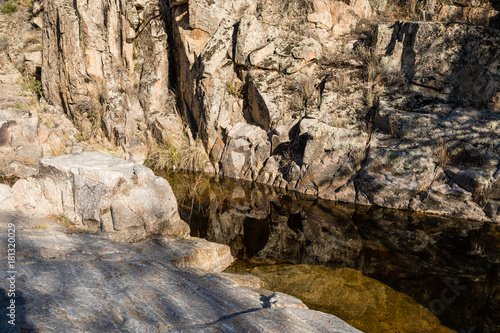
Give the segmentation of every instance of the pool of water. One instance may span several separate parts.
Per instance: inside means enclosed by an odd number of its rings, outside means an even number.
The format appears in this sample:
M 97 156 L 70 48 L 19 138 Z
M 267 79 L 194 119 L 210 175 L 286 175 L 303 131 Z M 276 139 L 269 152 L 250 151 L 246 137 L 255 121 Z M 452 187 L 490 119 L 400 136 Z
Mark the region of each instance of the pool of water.
M 270 289 L 283 291 L 299 297 L 311 308 L 332 313 L 363 330 L 380 332 L 411 331 L 451 331 L 446 328 L 461 332 L 500 332 L 500 226 L 491 224 L 374 207 L 334 203 L 258 184 L 205 175 L 176 173 L 161 175 L 168 179 L 178 200 L 180 216 L 191 225 L 191 235 L 229 245 L 237 261 L 228 271 L 237 272 L 250 272 L 260 277 Z M 413 325 L 399 326 L 396 320 Z

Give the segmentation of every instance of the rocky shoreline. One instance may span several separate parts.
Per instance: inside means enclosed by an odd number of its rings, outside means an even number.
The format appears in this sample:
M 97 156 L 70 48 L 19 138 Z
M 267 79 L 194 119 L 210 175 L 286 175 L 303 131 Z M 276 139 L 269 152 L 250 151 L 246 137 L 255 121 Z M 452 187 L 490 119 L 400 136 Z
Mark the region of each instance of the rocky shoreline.
M 230 265 L 233 260 L 228 246 L 190 237 L 186 233 L 187 225 L 180 220 L 176 208 L 171 215 L 142 211 L 143 224 L 148 237 L 137 243 L 137 225 L 120 228 L 132 217 L 123 215 L 123 219 L 113 219 L 113 229 L 108 231 L 104 220 L 98 228 L 88 229 L 92 224 L 90 219 L 79 220 L 79 216 L 87 216 L 89 206 L 67 205 L 59 216 L 65 216 L 67 220 L 52 221 L 63 201 L 72 199 L 64 196 L 67 177 L 63 169 L 70 164 L 73 186 L 70 192 L 77 198 L 84 194 L 94 174 L 82 168 L 82 163 L 98 172 L 101 181 L 114 172 L 118 183 L 124 182 L 117 170 L 120 166 L 141 176 L 137 171 L 145 167 L 100 154 L 88 153 L 78 156 L 65 156 L 41 160 L 40 174 L 33 178 L 18 181 L 11 190 L 7 185 L 0 185 L 0 223 L 3 230 L 14 230 L 16 250 L 13 263 L 5 258 L 0 259 L 0 267 L 8 271 L 10 265 L 15 265 L 14 284 L 16 311 L 15 327 L 2 320 L 2 330 L 70 332 L 95 331 L 171 332 L 202 331 L 275 331 L 284 329 L 288 332 L 359 332 L 335 316 L 308 309 L 301 301 L 293 297 L 263 289 L 259 279 L 254 276 L 219 273 Z M 105 188 L 101 197 L 93 196 L 98 210 L 106 211 L 110 197 L 116 200 L 125 200 L 128 196 L 104 181 L 99 184 Z M 142 180 L 139 186 L 170 188 L 166 180 L 154 176 Z M 165 195 L 155 197 L 164 204 L 175 200 L 171 191 Z M 26 215 L 32 202 L 39 204 L 32 212 L 37 215 Z M 50 203 L 44 195 L 60 191 Z M 39 185 L 31 188 L 18 185 L 26 182 Z M 3 302 L 8 301 L 6 288 L 2 288 Z M 75 216 L 71 219 L 64 214 L 72 209 Z M 112 239 L 128 239 L 136 243 L 127 243 Z M 7 244 L 7 233 L 2 233 L 2 241 Z M 43 172 L 47 165 L 51 166 L 51 172 Z M 75 187 L 80 181 L 85 186 Z

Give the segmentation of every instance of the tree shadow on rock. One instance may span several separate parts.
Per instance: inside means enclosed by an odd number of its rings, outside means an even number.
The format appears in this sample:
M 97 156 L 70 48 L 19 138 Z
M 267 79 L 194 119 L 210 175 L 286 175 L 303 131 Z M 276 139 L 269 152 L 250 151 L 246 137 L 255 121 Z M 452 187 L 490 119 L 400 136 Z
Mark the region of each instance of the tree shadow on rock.
M 26 304 L 26 300 L 21 292 L 15 290 L 15 297 L 9 297 L 8 291 L 0 287 L 0 306 L 2 310 L 2 319 L 0 322 L 0 331 L 5 333 L 32 332 L 38 332 L 34 325 L 30 322 L 27 316 Z M 13 299 L 15 303 L 11 303 Z

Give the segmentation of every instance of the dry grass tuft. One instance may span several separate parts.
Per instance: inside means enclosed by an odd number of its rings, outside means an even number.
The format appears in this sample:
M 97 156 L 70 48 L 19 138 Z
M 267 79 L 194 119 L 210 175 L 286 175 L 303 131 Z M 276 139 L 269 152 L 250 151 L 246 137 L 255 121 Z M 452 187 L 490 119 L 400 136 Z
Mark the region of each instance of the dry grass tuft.
M 374 80 L 379 70 L 380 66 L 380 62 L 376 54 L 373 49 L 365 46 L 361 46 L 356 49 L 355 54 L 356 59 L 362 64 L 365 80 L 371 84 Z
M 51 216 L 51 218 L 54 222 L 58 223 L 67 227 L 74 225 L 74 222 L 70 219 L 64 214 L 58 214 L 60 215 L 55 215 Z
M 23 47 L 25 48 L 31 45 L 40 44 L 42 43 L 42 41 L 39 33 L 31 33 L 23 37 Z
M 92 144 L 92 147 L 98 152 L 112 156 L 117 158 L 126 159 L 126 153 L 123 147 L 121 146 L 117 146 L 113 145 L 106 140 L 102 140 L 104 141 L 104 143 L 98 144 Z
M 37 97 L 36 99 L 36 103 L 34 104 L 39 104 L 38 102 L 38 97 L 44 96 L 43 95 L 43 89 L 41 81 L 36 78 L 37 77 L 32 76 L 26 68 L 22 71 L 22 80 L 21 85 L 23 90 L 31 93 L 35 96 Z
M 102 126 L 102 107 L 96 104 L 91 100 L 87 98 L 77 101 L 75 116 L 75 124 L 80 132 L 80 134 L 77 139 L 80 141 L 87 141 L 95 137 L 96 133 Z
M 349 62 L 353 57 L 353 52 L 343 47 L 335 52 L 328 49 L 324 52 L 319 60 L 319 64 L 325 67 L 329 67 L 342 68 L 349 66 Z
M 305 76 L 303 76 L 288 88 L 292 91 L 292 97 L 290 101 L 290 108 L 295 111 L 299 111 L 300 112 L 306 109 L 309 103 L 316 91 L 316 86 L 315 86 L 313 78 Z
M 341 92 L 345 92 L 350 83 L 350 77 L 344 72 L 338 72 L 333 78 L 333 86 L 336 91 Z
M 198 139 L 191 145 L 184 140 L 180 147 L 177 146 L 171 143 L 159 143 L 155 141 L 151 141 L 149 154 L 145 164 L 149 167 L 157 171 L 162 170 L 174 170 L 203 171 L 209 162 L 208 157 L 204 149 L 201 140 Z
M 434 149 L 433 150 L 434 156 L 437 162 L 437 165 L 443 170 L 448 163 L 449 161 L 449 152 L 448 145 L 445 139 L 441 137 L 435 145 Z
M 230 82 L 232 81 L 227 81 L 226 84 L 226 88 L 228 93 L 233 96 L 237 98 L 243 98 L 243 91 L 244 85 L 242 84 L 236 83 Z

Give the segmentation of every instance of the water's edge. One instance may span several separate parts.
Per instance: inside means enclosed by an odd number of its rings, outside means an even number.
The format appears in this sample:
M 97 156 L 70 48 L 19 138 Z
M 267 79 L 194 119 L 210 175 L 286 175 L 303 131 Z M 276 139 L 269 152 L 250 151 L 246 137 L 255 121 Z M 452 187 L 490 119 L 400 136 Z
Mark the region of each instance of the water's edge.
M 239 261 L 233 271 L 258 273 L 259 269 L 267 272 L 259 275 L 271 282 L 269 272 L 278 267 L 281 275 L 285 266 L 291 271 L 298 270 L 292 265 L 308 265 L 303 267 L 324 267 L 333 271 L 349 268 L 409 296 L 419 304 L 436 314 L 443 324 L 457 331 L 483 332 L 486 328 L 491 332 L 499 331 L 500 316 L 496 310 L 500 307 L 500 227 L 490 223 L 462 220 L 411 212 L 386 209 L 368 206 L 334 203 L 293 192 L 289 192 L 260 184 L 201 174 L 177 173 L 162 173 L 171 184 L 178 201 L 180 216 L 191 225 L 191 235 L 229 245 L 233 254 Z M 293 288 L 289 286 L 282 291 L 293 294 Z M 317 269 L 307 268 L 313 276 L 317 275 Z

